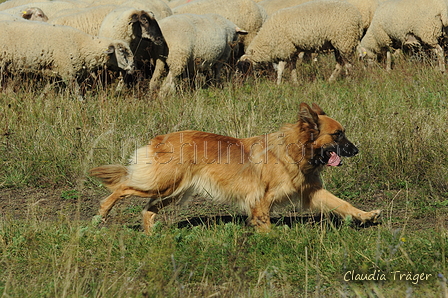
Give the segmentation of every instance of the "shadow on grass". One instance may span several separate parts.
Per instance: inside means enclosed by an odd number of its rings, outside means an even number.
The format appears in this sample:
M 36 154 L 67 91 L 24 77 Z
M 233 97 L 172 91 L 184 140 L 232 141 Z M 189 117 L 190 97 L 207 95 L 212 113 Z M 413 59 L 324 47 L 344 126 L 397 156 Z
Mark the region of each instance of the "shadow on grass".
M 362 229 L 380 225 L 382 222 L 372 223 L 347 222 L 334 215 L 304 215 L 302 216 L 293 216 L 271 217 L 271 221 L 272 225 L 282 226 L 285 225 L 291 228 L 292 227 L 297 224 L 318 225 L 332 226 L 337 228 L 347 224 L 356 229 Z M 193 217 L 173 224 L 179 229 L 200 226 L 210 227 L 230 223 L 247 226 L 248 216 L 242 215 L 217 215 L 215 216 L 209 216 Z M 129 225 L 128 228 L 135 230 L 143 230 L 141 225 Z
M 285 225 L 291 227 L 297 224 L 308 224 L 312 225 L 321 224 L 332 225 L 336 227 L 339 227 L 345 224 L 343 220 L 337 216 L 331 215 L 324 216 L 322 215 L 305 215 L 301 216 L 293 216 L 271 217 L 271 224 L 279 226 Z M 221 215 L 217 216 L 212 216 L 194 217 L 177 223 L 177 228 L 185 228 L 202 225 L 207 227 L 221 224 L 232 223 L 236 224 L 247 225 L 248 217 L 243 215 Z M 378 225 L 381 223 L 366 223 L 362 224 L 358 222 L 354 222 L 349 224 L 355 228 L 366 228 Z

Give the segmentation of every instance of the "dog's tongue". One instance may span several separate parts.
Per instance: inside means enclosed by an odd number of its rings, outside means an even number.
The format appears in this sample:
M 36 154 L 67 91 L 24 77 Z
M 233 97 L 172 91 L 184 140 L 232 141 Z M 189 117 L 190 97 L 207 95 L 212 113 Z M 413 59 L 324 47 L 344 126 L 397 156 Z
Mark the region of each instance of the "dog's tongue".
M 330 152 L 330 157 L 328 161 L 327 166 L 339 166 L 341 163 L 341 158 L 334 152 Z

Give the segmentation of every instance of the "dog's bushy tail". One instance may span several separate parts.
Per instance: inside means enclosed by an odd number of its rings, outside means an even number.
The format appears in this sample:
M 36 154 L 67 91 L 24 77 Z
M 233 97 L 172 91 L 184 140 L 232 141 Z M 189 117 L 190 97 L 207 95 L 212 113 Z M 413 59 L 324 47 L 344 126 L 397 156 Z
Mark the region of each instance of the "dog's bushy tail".
M 106 165 L 93 168 L 88 172 L 91 176 L 99 178 L 102 182 L 104 186 L 113 191 L 113 190 L 117 189 L 119 185 L 121 185 L 125 177 L 127 176 L 128 172 L 126 167 L 121 165 Z

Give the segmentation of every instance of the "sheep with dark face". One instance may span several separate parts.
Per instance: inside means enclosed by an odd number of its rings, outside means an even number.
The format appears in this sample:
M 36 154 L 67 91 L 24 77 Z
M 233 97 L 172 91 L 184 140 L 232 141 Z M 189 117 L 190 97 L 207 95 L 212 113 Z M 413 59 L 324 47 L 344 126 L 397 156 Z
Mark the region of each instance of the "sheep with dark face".
M 128 44 L 124 41 L 92 36 L 76 29 L 66 26 L 59 26 L 41 22 L 15 21 L 1 21 L 0 40 L 2 40 L 0 47 L 0 68 L 9 73 L 35 73 L 45 76 L 58 77 L 68 83 L 74 83 L 87 77 L 93 72 L 106 67 L 110 69 L 131 74 L 134 70 L 134 58 Z M 20 42 L 16 39 L 20 36 Z
M 146 24 L 155 22 L 155 17 L 151 12 L 130 7 L 124 6 L 102 5 L 83 9 L 73 14 L 68 14 L 50 21 L 50 23 L 74 27 L 89 34 L 96 35 L 113 39 L 123 40 L 129 43 L 131 49 L 134 55 L 137 73 L 135 74 L 148 79 L 152 74 L 154 67 L 152 64 L 152 58 L 149 52 L 155 43 L 159 43 L 163 38 L 161 31 L 154 30 L 151 24 L 145 33 L 145 38 L 142 37 L 142 26 Z

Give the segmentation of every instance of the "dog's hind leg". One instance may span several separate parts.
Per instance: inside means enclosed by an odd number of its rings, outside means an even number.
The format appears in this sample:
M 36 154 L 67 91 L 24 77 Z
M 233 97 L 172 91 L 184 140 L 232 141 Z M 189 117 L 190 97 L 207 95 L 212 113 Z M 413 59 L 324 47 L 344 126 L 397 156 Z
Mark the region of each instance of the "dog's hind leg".
M 147 203 L 142 212 L 143 221 L 142 224 L 144 230 L 146 234 L 151 234 L 152 228 L 155 224 L 156 216 L 160 210 L 161 209 L 170 204 L 176 199 L 172 197 L 167 197 L 169 198 L 164 198 L 152 199 Z
M 370 222 L 376 222 L 381 213 L 381 210 L 375 210 L 368 212 L 366 212 L 356 208 L 349 203 L 335 196 L 326 190 L 324 189 L 320 189 L 310 194 L 310 200 L 309 207 L 314 210 L 317 210 L 323 212 L 331 212 L 336 214 L 344 218 L 350 216 L 354 219 L 358 220 L 363 223 Z
M 118 200 L 134 195 L 141 197 L 147 197 L 150 195 L 146 192 L 142 191 L 131 188 L 124 186 L 122 186 L 116 190 L 109 196 L 103 200 L 101 202 L 100 206 L 99 213 L 103 219 L 104 220 L 107 216 L 109 212 Z

